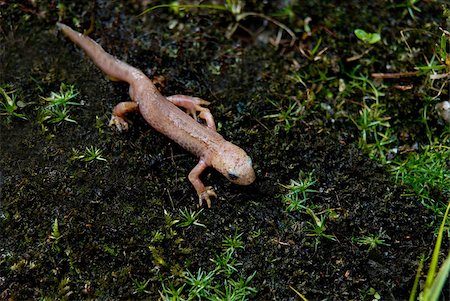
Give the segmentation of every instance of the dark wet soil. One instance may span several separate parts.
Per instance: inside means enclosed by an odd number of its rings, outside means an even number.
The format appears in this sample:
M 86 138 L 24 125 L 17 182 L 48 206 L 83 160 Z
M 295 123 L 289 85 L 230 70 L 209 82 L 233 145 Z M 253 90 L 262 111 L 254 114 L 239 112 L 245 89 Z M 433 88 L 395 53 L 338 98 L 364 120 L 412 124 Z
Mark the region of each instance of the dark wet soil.
M 212 102 L 210 107 L 222 136 L 248 151 L 254 162 L 258 180 L 249 187 L 234 186 L 213 169 L 203 175 L 204 182 L 213 186 L 218 195 L 211 208 L 201 212 L 200 222 L 207 226 L 179 230 L 178 237 L 184 241 L 166 240 L 158 246 L 166 265 L 158 265 L 149 248 L 154 232 L 165 228 L 164 210 L 178 217 L 180 208 L 196 209 L 197 196 L 186 176 L 197 162 L 196 158 L 151 128 L 137 115 L 131 117 L 132 128 L 124 134 L 107 127 L 111 110 L 116 103 L 128 99 L 128 85 L 108 81 L 78 48 L 56 31 L 57 9 L 53 0 L 37 6 L 25 1 L 21 4 L 1 3 L 0 40 L 0 84 L 13 84 L 19 97 L 29 105 L 23 109 L 29 120 L 1 118 L 0 195 L 0 299 L 11 300 L 37 299 L 45 296 L 61 300 L 70 291 L 68 299 L 157 299 L 161 277 L 169 277 L 180 269 L 212 268 L 210 259 L 220 251 L 223 238 L 237 230 L 243 233 L 245 249 L 239 252 L 240 272 L 247 276 L 257 272 L 251 284 L 258 291 L 250 300 L 299 300 L 290 285 L 311 300 L 371 300 L 368 290 L 373 287 L 385 300 L 403 300 L 409 297 L 420 255 L 432 252 L 436 221 L 414 196 L 405 196 L 405 188 L 395 184 L 389 172 L 358 149 L 358 131 L 349 118 L 330 118 L 324 111 L 312 110 L 288 132 L 274 129 L 277 121 L 263 117 L 276 112 L 268 99 L 284 102 L 291 97 L 301 97 L 302 86 L 291 79 L 295 69 L 308 70 L 311 63 L 294 47 L 290 47 L 288 35 L 277 48 L 260 37 L 275 37 L 278 29 L 256 18 L 243 21 L 244 26 L 261 33 L 256 39 L 240 29 L 229 40 L 223 36 L 233 17 L 206 11 L 195 11 L 179 17 L 164 9 L 141 17 L 135 17 L 142 9 L 139 3 L 97 1 L 93 4 L 66 4 L 65 23 L 73 26 L 75 16 L 80 22 L 81 29 L 89 28 L 91 15 L 96 28 L 90 35 L 112 54 L 143 70 L 150 77 L 165 76 L 164 94 L 197 95 Z M 400 39 L 399 28 L 422 27 L 441 22 L 441 2 L 424 1 L 415 21 L 404 15 L 404 10 L 389 8 L 389 3 L 379 0 L 361 8 L 355 0 L 338 6 L 324 1 L 312 4 L 300 1 L 295 6 L 297 19 L 312 18 L 313 35 L 311 45 L 321 37 L 332 61 L 323 64 L 328 74 L 339 78 L 353 66 L 344 59 L 362 52 L 352 32 L 359 27 L 380 31 L 388 39 Z M 299 171 L 312 172 L 317 180 L 310 202 L 319 210 L 331 209 L 338 214 L 327 222 L 327 233 L 334 235 L 336 240 L 308 236 L 305 230 L 311 218 L 307 214 L 286 212 L 280 196 L 286 192 L 281 185 L 298 178 Z M 61 82 L 74 85 L 79 93 L 77 100 L 84 106 L 74 108 L 70 116 L 78 122 L 51 125 L 45 134 L 36 120 L 40 98 L 58 90 Z M 387 61 L 405 71 L 415 64 L 398 61 L 399 53 L 387 51 L 384 43 L 370 54 L 376 62 L 368 68 L 385 68 Z M 84 162 L 70 160 L 73 150 L 83 150 L 91 145 L 100 148 L 107 161 Z M 387 243 L 370 251 L 354 242 L 353 237 L 384 231 Z M 267 4 L 249 1 L 247 8 L 270 15 L 281 7 L 283 0 Z M 134 294 L 133 279 L 150 279 L 146 294 Z M 406 125 L 420 115 L 412 108 L 402 115 Z M 433 48 L 433 41 L 421 36 L 417 43 L 423 49 Z M 56 218 L 61 236 L 56 243 L 50 236 Z M 357 113 L 359 107 L 351 104 L 355 99 L 347 99 L 349 112 Z M 70 277 L 69 289 L 61 288 L 61 280 Z M 323 89 L 334 92 L 339 88 L 333 84 Z M 413 94 L 401 94 L 407 100 L 415 98 Z M 399 105 L 390 112 L 401 111 Z

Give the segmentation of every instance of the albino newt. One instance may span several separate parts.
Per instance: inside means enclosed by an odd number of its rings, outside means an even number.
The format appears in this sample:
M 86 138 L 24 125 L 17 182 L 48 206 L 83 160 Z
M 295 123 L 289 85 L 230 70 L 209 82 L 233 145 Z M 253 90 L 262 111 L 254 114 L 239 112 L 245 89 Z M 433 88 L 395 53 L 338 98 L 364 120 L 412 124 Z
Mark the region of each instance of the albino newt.
M 255 174 L 252 165 L 252 160 L 243 149 L 227 141 L 217 132 L 213 118 L 209 110 L 201 106 L 209 103 L 199 98 L 182 95 L 177 95 L 166 97 L 162 96 L 149 78 L 140 70 L 135 68 L 105 52 L 101 46 L 88 37 L 61 23 L 56 24 L 67 37 L 84 50 L 88 57 L 111 79 L 125 81 L 130 85 L 129 92 L 132 101 L 118 103 L 114 108 L 110 124 L 116 126 L 120 130 L 128 130 L 128 124 L 124 116 L 129 112 L 139 111 L 143 117 L 152 127 L 201 159 L 189 174 L 188 178 L 196 190 L 199 198 L 199 205 L 202 206 L 205 201 L 210 208 L 211 204 L 210 197 L 216 195 L 211 187 L 205 187 L 199 176 L 209 166 L 213 167 L 233 183 L 241 185 L 250 185 L 255 179 Z M 199 117 L 205 120 L 206 126 L 197 121 L 196 112 L 200 112 Z M 177 106 L 185 108 L 194 117 L 192 118 Z

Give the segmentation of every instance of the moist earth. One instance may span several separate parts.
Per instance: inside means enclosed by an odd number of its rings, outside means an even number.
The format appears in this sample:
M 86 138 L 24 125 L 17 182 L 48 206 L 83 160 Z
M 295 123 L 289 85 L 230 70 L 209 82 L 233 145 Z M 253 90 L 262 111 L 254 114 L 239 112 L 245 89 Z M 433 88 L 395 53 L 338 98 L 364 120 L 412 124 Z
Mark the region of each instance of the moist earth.
M 73 26 L 74 16 L 80 23 L 80 30 L 93 26 L 91 36 L 109 52 L 162 82 L 159 87 L 165 95 L 182 94 L 199 96 L 211 102 L 210 107 L 222 136 L 246 150 L 253 159 L 258 180 L 248 187 L 234 186 L 212 169 L 202 175 L 205 183 L 213 186 L 218 195 L 211 209 L 202 210 L 199 221 L 206 226 L 178 230 L 179 241 L 166 239 L 157 246 L 165 264 L 159 264 L 150 249 L 154 232 L 165 228 L 165 213 L 179 216 L 179 209 L 196 210 L 197 196 L 186 176 L 197 163 L 197 158 L 149 127 L 139 115 L 129 116 L 132 123 L 129 131 L 120 133 L 107 126 L 113 105 L 129 99 L 127 84 L 109 81 L 79 49 L 57 31 L 58 9 L 52 0 L 34 6 L 30 1 L 22 4 L 2 4 L 0 59 L 1 63 L 0 84 L 13 84 L 26 106 L 23 110 L 29 119 L 1 119 L 0 193 L 0 300 L 22 300 L 50 296 L 57 299 L 158 299 L 162 277 L 169 277 L 182 269 L 213 269 L 212 257 L 220 251 L 223 238 L 239 231 L 246 247 L 238 252 L 239 270 L 246 277 L 256 272 L 251 284 L 257 291 L 250 300 L 299 300 L 293 288 L 312 300 L 371 300 L 370 290 L 374 289 L 384 300 L 403 300 L 409 298 L 420 256 L 431 255 L 437 221 L 407 188 L 396 184 L 390 173 L 358 148 L 358 130 L 349 118 L 330 118 L 323 111 L 308 112 L 287 132 L 272 118 L 265 118 L 277 109 L 267 100 L 297 97 L 303 86 L 292 81 L 292 75 L 298 66 L 305 67 L 308 63 L 285 35 L 280 45 L 273 45 L 267 39 L 276 36 L 278 29 L 259 19 L 244 20 L 243 24 L 253 30 L 263 29 L 260 34 L 253 36 L 239 28 L 229 40 L 224 35 L 233 19 L 216 12 L 196 10 L 181 16 L 162 9 L 137 18 L 143 7 L 140 1 L 123 2 L 65 3 L 66 11 L 61 21 Z M 409 21 L 397 9 L 389 9 L 385 0 L 362 5 L 356 0 L 338 6 L 322 0 L 314 4 L 298 1 L 298 19 L 311 17 L 324 46 L 329 45 L 332 59 L 325 68 L 334 76 L 342 76 L 342 69 L 349 65 L 344 59 L 355 52 L 352 29 L 365 23 L 375 26 L 383 19 L 383 36 L 398 35 L 398 25 L 407 26 Z M 316 182 L 308 202 L 321 210 L 332 210 L 335 214 L 328 219 L 326 230 L 334 239 L 312 236 L 305 231 L 312 220 L 308 214 L 286 211 L 282 199 L 290 180 L 297 180 L 300 172 L 313 173 Z M 70 112 L 76 123 L 51 124 L 45 133 L 37 120 L 37 108 L 52 91 L 58 91 L 61 82 L 74 85 L 78 92 L 76 101 L 82 103 Z M 70 159 L 74 151 L 97 146 L 108 161 L 84 162 Z M 371 250 L 355 243 L 354 238 L 383 231 L 387 243 Z M 440 4 L 432 1 L 423 4 L 421 18 L 415 21 L 423 24 L 440 15 Z M 284 5 L 281 0 L 270 4 L 248 1 L 246 8 L 270 15 Z M 380 48 L 373 53 L 379 67 L 395 55 Z M 150 279 L 145 292 L 136 294 L 132 279 Z M 56 243 L 51 232 L 56 218 L 61 234 Z M 69 295 L 60 284 L 66 276 L 71 279 Z M 418 116 L 409 109 L 403 123 Z

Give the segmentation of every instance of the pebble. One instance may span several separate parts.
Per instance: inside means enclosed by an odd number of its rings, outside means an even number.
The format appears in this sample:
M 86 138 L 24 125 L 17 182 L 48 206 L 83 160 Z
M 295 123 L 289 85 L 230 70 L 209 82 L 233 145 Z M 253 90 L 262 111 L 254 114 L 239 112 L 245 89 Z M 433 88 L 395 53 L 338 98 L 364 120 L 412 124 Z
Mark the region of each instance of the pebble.
M 450 102 L 448 101 L 444 101 L 437 104 L 436 104 L 435 108 L 438 113 L 439 116 L 446 122 L 450 124 Z

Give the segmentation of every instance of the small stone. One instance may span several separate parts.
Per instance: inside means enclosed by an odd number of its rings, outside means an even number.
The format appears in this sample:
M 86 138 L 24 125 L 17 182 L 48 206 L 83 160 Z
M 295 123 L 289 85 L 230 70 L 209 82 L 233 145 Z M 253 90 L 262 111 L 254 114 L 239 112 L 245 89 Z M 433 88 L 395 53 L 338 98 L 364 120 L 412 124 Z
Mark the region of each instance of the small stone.
M 450 102 L 448 101 L 444 101 L 437 104 L 436 104 L 435 108 L 437 111 L 439 116 L 446 122 L 450 124 Z

